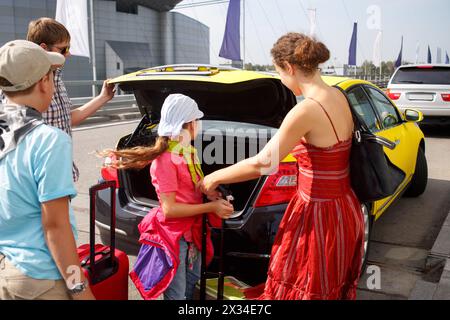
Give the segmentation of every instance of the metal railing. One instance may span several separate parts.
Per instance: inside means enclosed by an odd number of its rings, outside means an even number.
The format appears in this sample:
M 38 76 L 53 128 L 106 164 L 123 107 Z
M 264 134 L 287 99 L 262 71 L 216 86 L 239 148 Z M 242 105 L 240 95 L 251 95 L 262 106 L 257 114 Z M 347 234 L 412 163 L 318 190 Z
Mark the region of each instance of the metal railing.
M 390 80 L 391 76 L 387 75 L 380 76 L 368 75 L 352 75 L 347 77 L 357 79 L 368 81 L 374 84 L 383 89 L 387 88 L 387 86 Z
M 107 106 L 123 105 L 128 104 L 132 105 L 136 105 L 136 101 L 134 95 L 130 94 L 123 94 L 119 88 L 117 88 L 117 92 L 115 96 L 111 101 L 107 103 Z M 97 86 L 97 95 L 103 86 L 104 80 L 99 80 L 95 81 L 91 80 L 70 80 L 64 81 L 65 87 L 87 87 L 91 88 L 93 86 Z M 88 96 L 86 97 L 79 97 L 71 98 L 71 101 L 74 107 L 78 107 L 85 104 L 94 98 L 93 96 Z
M 109 107 L 117 106 L 121 106 L 128 105 L 131 107 L 137 107 L 136 102 L 135 96 L 133 95 L 116 95 L 113 99 L 106 104 L 106 106 L 111 106 Z M 81 106 L 87 103 L 93 99 L 92 97 L 81 97 L 77 98 L 71 98 L 71 101 L 73 105 L 73 109 Z
M 95 123 L 100 123 L 111 122 L 119 120 L 124 120 L 139 119 L 141 116 L 134 94 L 122 94 L 119 89 L 113 99 L 83 122 L 83 125 L 89 125 Z M 103 80 L 96 81 L 88 80 L 82 80 L 78 81 L 65 81 L 66 87 L 75 87 L 84 86 L 90 88 L 95 85 L 97 88 L 97 94 L 99 93 L 103 84 Z M 72 109 L 75 109 L 84 105 L 93 99 L 93 96 L 88 96 L 86 97 L 76 97 L 70 98 L 72 105 Z

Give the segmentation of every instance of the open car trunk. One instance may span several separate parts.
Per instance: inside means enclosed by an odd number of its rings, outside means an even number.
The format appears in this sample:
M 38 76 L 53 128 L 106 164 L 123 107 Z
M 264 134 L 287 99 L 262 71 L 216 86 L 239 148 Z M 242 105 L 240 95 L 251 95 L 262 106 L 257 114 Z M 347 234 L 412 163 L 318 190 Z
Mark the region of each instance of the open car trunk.
M 193 143 L 202 159 L 202 168 L 205 175 L 213 172 L 255 155 L 260 151 L 275 133 L 276 129 L 257 125 L 217 121 L 203 121 L 203 131 Z M 151 181 L 149 165 L 141 170 L 122 170 L 120 175 L 122 184 L 127 192 L 128 197 L 135 203 L 151 207 L 158 205 L 158 199 Z M 252 204 L 257 194 L 258 186 L 264 182 L 264 178 L 257 179 L 227 186 L 235 198 L 234 205 L 236 213 L 242 211 L 248 206 Z M 138 130 L 137 134 L 127 136 L 121 139 L 118 146 L 119 149 L 141 145 L 152 145 L 157 137 L 157 128 L 146 128 L 147 117 L 144 118 L 139 126 L 143 131 Z M 262 134 L 252 134 L 258 131 Z M 241 130 L 235 130 L 238 126 Z
M 204 126 L 194 144 L 200 155 L 212 148 L 210 145 L 216 143 L 221 146 L 221 151 L 214 151 L 223 153 L 222 161 L 209 162 L 201 160 L 204 173 L 208 174 L 256 154 L 270 139 L 289 111 L 296 103 L 295 97 L 279 80 L 272 77 L 260 78 L 242 82 L 224 83 L 201 81 L 176 80 L 170 77 L 164 80 L 150 78 L 144 81 L 129 81 L 120 83 L 120 89 L 134 93 L 143 118 L 133 135 L 121 139 L 118 146 L 119 149 L 141 145 L 151 145 L 156 139 L 156 128 L 148 126 L 159 123 L 161 109 L 164 101 L 168 95 L 176 93 L 187 95 L 195 100 L 205 115 L 202 122 Z M 136 203 L 151 206 L 158 205 L 156 193 L 150 181 L 149 166 L 139 171 L 134 170 L 120 171 L 120 183 L 124 186 L 129 198 Z M 265 178 L 260 178 L 252 181 L 229 185 L 235 199 L 234 205 L 237 212 L 242 211 L 257 195 L 258 185 L 263 182 Z M 219 143 L 226 140 L 228 143 Z

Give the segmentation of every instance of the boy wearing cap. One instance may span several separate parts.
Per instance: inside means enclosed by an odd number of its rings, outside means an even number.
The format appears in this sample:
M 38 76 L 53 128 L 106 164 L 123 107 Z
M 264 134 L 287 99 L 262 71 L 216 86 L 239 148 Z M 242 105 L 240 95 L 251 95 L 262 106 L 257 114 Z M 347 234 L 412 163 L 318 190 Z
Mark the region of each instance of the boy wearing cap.
M 54 90 L 53 71 L 64 64 L 65 58 L 61 54 L 48 52 L 36 44 L 23 40 L 17 40 L 8 43 L 0 48 L 0 88 L 8 97 L 8 105 L 0 105 L 0 300 L 33 299 L 51 300 L 70 299 L 94 299 L 81 270 L 74 237 L 76 233 L 74 217 L 68 200 L 76 195 L 72 177 L 72 148 L 70 136 L 58 129 L 44 124 L 41 113 L 46 111 L 51 101 Z
M 72 135 L 72 127 L 78 125 L 93 114 L 114 97 L 115 92 L 114 85 L 110 85 L 105 81 L 100 95 L 81 107 L 73 109 L 66 88 L 62 79 L 62 68 L 58 68 L 54 74 L 55 91 L 49 108 L 42 115 L 43 119 L 45 123 L 58 128 L 64 131 L 70 136 Z M 33 42 L 49 52 L 54 52 L 62 54 L 66 58 L 70 57 L 70 42 L 71 38 L 67 29 L 60 23 L 53 19 L 44 17 L 30 22 L 27 36 L 27 40 Z M 78 182 L 79 174 L 78 168 L 73 163 L 73 180 Z M 0 93 L 0 102 L 6 98 Z

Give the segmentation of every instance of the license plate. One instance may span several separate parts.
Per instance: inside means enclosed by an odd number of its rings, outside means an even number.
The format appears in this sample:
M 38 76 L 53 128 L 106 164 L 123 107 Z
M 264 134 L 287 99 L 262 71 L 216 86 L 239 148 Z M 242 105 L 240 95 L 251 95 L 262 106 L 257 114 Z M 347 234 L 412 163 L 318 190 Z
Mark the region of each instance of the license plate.
M 433 101 L 434 99 L 434 95 L 432 94 L 409 94 L 408 97 L 409 100 L 414 101 Z

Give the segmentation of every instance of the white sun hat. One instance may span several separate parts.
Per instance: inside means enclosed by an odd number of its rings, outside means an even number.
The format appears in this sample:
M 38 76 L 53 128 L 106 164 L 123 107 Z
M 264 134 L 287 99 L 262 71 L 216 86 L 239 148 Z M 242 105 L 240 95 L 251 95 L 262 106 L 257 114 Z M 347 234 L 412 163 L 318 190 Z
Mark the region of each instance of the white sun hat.
M 171 94 L 166 99 L 162 107 L 161 113 L 161 117 L 158 129 L 158 135 L 162 137 L 169 137 L 173 138 L 179 136 L 182 130 L 183 125 L 185 124 L 204 117 L 204 113 L 198 109 L 198 104 L 193 99 L 182 94 Z

